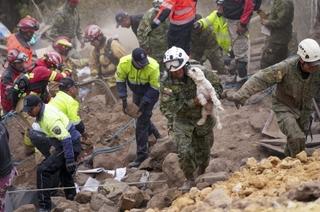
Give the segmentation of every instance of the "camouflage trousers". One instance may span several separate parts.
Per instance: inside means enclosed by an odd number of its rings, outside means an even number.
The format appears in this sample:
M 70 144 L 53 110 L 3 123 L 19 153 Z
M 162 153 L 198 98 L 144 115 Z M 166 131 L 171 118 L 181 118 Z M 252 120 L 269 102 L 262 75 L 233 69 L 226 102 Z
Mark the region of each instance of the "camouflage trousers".
M 205 55 L 206 57 L 209 61 L 212 69 L 217 71 L 219 75 L 220 74 L 226 74 L 224 66 L 223 55 L 222 51 L 219 47 L 217 48 L 216 48 L 205 51 Z
M 306 123 L 301 123 L 301 120 L 297 119 L 297 118 L 293 113 L 289 112 L 275 112 L 277 118 L 278 124 L 281 130 L 287 137 L 287 143 L 285 147 L 285 155 L 287 156 L 294 157 L 299 153 L 305 149 L 305 147 L 306 137 L 302 126 L 304 126 L 308 124 Z
M 274 43 L 269 40 L 267 40 L 264 47 L 263 46 L 263 51 L 261 60 L 260 65 L 261 69 L 263 69 L 278 63 L 287 58 L 288 54 L 288 45 L 286 44 L 280 44 Z
M 180 166 L 184 173 L 187 179 L 192 179 L 194 173 L 196 169 L 204 171 L 207 166 L 208 166 L 210 157 L 210 150 L 213 144 L 214 139 L 213 134 L 213 119 L 208 118 L 207 122 L 202 126 L 197 126 L 189 120 L 174 120 L 173 126 L 173 130 L 174 140 L 176 142 L 178 151 L 179 161 Z

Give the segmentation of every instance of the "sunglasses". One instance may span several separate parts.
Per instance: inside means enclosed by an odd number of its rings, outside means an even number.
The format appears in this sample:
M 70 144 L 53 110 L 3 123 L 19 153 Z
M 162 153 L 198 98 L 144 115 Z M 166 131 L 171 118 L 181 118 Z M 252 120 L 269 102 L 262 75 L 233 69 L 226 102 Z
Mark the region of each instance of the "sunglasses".
M 165 63 L 165 66 L 167 70 L 170 70 L 172 68 L 178 68 L 181 64 L 179 60 L 171 60 L 173 61 L 169 61 Z

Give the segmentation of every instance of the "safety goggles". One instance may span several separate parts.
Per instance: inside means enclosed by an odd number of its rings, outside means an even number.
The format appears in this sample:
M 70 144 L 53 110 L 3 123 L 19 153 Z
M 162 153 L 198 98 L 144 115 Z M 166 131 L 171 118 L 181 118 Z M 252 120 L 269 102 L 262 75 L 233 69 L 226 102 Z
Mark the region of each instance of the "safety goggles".
M 172 68 L 177 69 L 181 64 L 179 60 L 171 60 L 173 61 L 169 61 L 165 63 L 165 66 L 167 70 L 171 70 Z
M 320 60 L 313 62 L 304 62 L 309 65 L 308 66 L 316 67 L 320 67 Z

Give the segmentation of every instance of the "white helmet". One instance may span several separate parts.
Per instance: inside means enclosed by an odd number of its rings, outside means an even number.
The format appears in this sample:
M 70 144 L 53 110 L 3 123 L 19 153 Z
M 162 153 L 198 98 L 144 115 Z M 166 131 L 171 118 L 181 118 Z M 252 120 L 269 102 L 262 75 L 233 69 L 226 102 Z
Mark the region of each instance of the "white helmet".
M 159 8 L 163 2 L 163 0 L 153 0 L 152 5 L 154 8 Z
M 297 54 L 300 56 L 303 61 L 308 62 L 314 62 L 320 60 L 320 47 L 318 43 L 314 40 L 309 38 L 303 40 L 299 43 L 298 48 Z
M 163 61 L 167 70 L 171 72 L 177 71 L 183 67 L 188 61 L 189 59 L 189 57 L 183 49 L 178 47 L 173 46 L 165 52 L 164 58 Z

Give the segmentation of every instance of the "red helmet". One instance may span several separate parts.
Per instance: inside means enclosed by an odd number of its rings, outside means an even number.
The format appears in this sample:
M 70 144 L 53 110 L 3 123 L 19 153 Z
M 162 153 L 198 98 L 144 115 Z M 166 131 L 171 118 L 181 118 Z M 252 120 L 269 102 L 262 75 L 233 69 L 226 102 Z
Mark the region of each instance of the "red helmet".
M 49 51 L 51 52 L 46 53 L 44 56 L 46 62 L 49 67 L 54 67 L 58 68 L 59 67 L 63 64 L 63 60 L 60 54 L 54 51 Z
M 86 42 L 90 42 L 96 39 L 101 35 L 103 34 L 101 28 L 99 26 L 95 25 L 90 25 L 85 29 L 85 33 L 84 37 Z
M 62 55 L 66 55 L 72 48 L 72 43 L 70 39 L 68 37 L 64 36 L 60 36 L 55 39 L 55 40 L 52 44 L 53 49 L 58 52 L 58 53 Z
M 37 20 L 34 18 L 30 16 L 26 16 L 26 17 L 20 20 L 17 26 L 18 27 L 20 31 L 27 32 L 34 32 L 38 30 L 39 28 L 39 24 L 38 20 Z
M 10 64 L 15 63 L 20 63 L 25 62 L 29 59 L 27 55 L 25 53 L 21 52 L 17 49 L 11 49 L 10 51 L 9 49 L 7 56 L 7 60 Z

